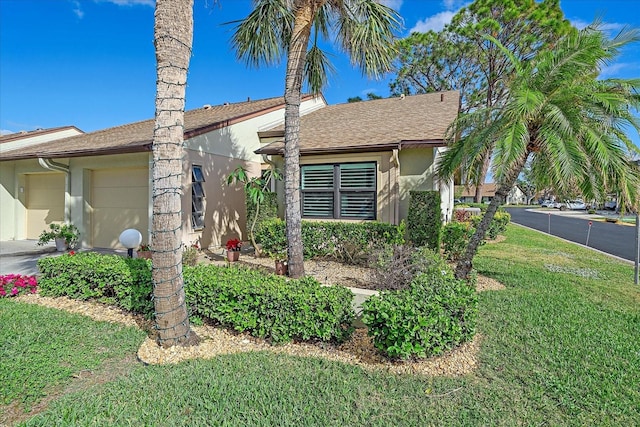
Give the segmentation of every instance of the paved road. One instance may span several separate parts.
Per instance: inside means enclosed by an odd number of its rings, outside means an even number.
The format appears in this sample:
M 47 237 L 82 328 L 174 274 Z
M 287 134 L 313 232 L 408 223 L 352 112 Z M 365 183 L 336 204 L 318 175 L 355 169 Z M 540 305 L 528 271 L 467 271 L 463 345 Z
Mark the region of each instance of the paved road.
M 581 213 L 575 212 L 557 213 L 539 212 L 522 208 L 505 208 L 511 215 L 512 222 L 542 231 L 546 233 L 550 230 L 551 234 L 571 241 L 586 245 L 590 219 L 579 218 Z M 635 262 L 636 250 L 636 229 L 632 226 L 597 221 L 593 221 L 589 235 L 588 246 L 599 250 Z

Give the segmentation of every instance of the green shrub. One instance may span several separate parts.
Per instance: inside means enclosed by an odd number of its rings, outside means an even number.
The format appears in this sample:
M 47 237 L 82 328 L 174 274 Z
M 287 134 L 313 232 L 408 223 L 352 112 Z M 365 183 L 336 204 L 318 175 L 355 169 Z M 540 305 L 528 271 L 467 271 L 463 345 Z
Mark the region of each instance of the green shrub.
M 283 277 L 245 268 L 225 267 L 201 264 L 194 267 L 184 266 L 185 292 L 189 310 L 195 320 L 208 318 L 219 324 L 278 342 L 285 342 L 294 339 L 308 340 L 343 341 L 349 337 L 353 329 L 352 324 L 355 314 L 352 306 L 353 294 L 346 288 L 338 286 L 322 286 L 315 279 L 308 277 L 298 280 L 287 280 Z M 42 275 L 38 279 L 41 294 L 47 296 L 65 296 L 83 300 L 92 299 L 115 305 L 127 310 L 150 316 L 153 312 L 150 261 L 88 252 L 79 254 L 42 258 L 37 262 Z
M 367 262 L 372 249 L 384 244 L 400 244 L 404 242 L 403 236 L 405 227 L 404 223 L 398 226 L 380 222 L 351 223 L 322 221 L 302 221 L 302 236 L 305 259 L 318 258 L 333 258 L 348 263 L 358 263 Z M 274 254 L 281 253 L 287 246 L 286 241 L 285 222 L 280 219 L 264 220 L 256 233 L 257 240 L 266 254 Z
M 368 334 L 373 337 L 374 346 L 388 358 L 428 357 L 441 354 L 445 351 L 471 339 L 474 335 L 477 319 L 477 296 L 474 288 L 464 281 L 455 279 L 450 269 L 443 275 L 436 271 L 416 276 L 408 289 L 397 291 L 383 291 L 379 295 L 370 297 L 363 305 L 363 321 L 369 329 Z
M 281 276 L 265 274 L 258 271 L 244 268 L 230 268 L 211 265 L 201 265 L 184 270 L 186 296 L 192 315 L 208 318 L 222 325 L 241 331 L 246 331 L 255 336 L 269 339 L 275 342 L 286 342 L 293 339 L 308 340 L 313 339 L 343 341 L 349 337 L 353 329 L 352 324 L 355 314 L 352 306 L 353 294 L 346 288 L 339 286 L 322 286 L 315 279 L 308 277 L 298 280 L 287 280 Z
M 507 212 L 502 210 L 498 210 L 495 214 L 490 224 L 485 237 L 492 240 L 496 239 L 498 235 L 504 234 L 509 223 L 511 218 L 510 214 Z M 484 216 L 478 215 L 471 217 L 471 221 L 474 227 L 478 227 L 477 226 Z
M 450 270 L 446 262 L 439 254 L 426 247 L 417 248 L 409 245 L 384 245 L 383 247 L 375 251 L 371 258 L 369 265 L 373 267 L 371 276 L 369 278 L 369 283 L 374 289 L 381 290 L 395 290 L 406 289 L 418 274 L 431 274 L 435 272 L 439 275 L 447 274 Z
M 410 191 L 410 197 L 407 221 L 408 239 L 416 246 L 425 246 L 437 251 L 440 247 L 442 222 L 441 203 L 441 197 L 439 191 Z
M 444 253 L 447 259 L 451 261 L 458 261 L 464 254 L 469 241 L 475 230 L 469 222 L 459 222 L 453 221 L 443 226 L 443 231 L 442 244 Z
M 117 255 L 103 255 L 92 252 L 70 254 L 54 257 L 41 258 L 37 264 L 41 274 L 38 280 L 41 294 L 47 296 L 67 296 L 71 298 L 83 300 L 94 299 L 103 302 L 114 304 L 126 310 L 143 314 L 149 316 L 153 311 L 153 304 L 150 297 L 152 290 L 151 274 L 149 261 L 142 259 L 127 258 Z

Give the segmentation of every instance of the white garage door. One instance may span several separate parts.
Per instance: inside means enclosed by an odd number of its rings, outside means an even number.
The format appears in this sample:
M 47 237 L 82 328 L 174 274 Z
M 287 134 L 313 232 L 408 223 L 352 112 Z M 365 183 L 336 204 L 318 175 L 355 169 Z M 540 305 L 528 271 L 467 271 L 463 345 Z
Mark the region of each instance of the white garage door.
M 65 184 L 65 177 L 63 173 L 46 173 L 42 174 L 36 174 L 26 175 L 26 215 L 27 239 L 37 239 L 43 230 L 48 229 L 51 222 L 64 222 Z
M 148 168 L 123 168 L 119 169 L 96 170 L 92 171 L 91 203 L 92 209 L 91 225 L 92 233 L 92 245 L 96 247 L 109 248 L 121 247 L 118 241 L 118 237 L 123 230 L 130 228 L 134 228 L 141 231 L 144 243 L 148 241 L 148 203 L 149 197 Z

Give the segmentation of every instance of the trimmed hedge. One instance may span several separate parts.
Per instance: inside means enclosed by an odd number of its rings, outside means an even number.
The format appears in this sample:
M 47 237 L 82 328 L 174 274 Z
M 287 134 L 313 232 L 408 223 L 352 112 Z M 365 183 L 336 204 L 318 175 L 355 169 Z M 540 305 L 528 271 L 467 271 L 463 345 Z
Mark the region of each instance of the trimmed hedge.
M 272 219 L 278 217 L 278 210 L 277 193 L 268 191 L 264 193 L 264 199 L 262 203 L 260 203 L 260 209 L 255 227 L 257 230 L 263 221 Z M 246 194 L 245 201 L 247 213 L 247 228 L 248 230 L 251 226 L 256 208 L 256 204 L 251 201 L 250 197 Z
M 294 339 L 308 340 L 343 341 L 350 336 L 355 315 L 352 305 L 353 295 L 349 289 L 339 286 L 323 286 L 311 277 L 294 280 L 249 269 L 201 264 L 195 267 L 183 266 L 187 302 L 191 315 L 210 319 L 219 324 L 278 342 L 285 342 Z M 72 255 L 43 258 L 37 262 L 42 275 L 38 279 L 41 295 L 62 296 L 84 300 L 91 299 L 118 306 L 124 309 L 149 316 L 153 314 L 150 261 L 88 252 Z
M 81 300 L 94 299 L 101 302 L 116 305 L 126 310 L 149 316 L 153 314 L 153 304 L 150 297 L 152 291 L 150 261 L 143 259 L 126 258 L 118 255 L 103 255 L 93 252 L 67 254 L 55 257 L 48 257 L 39 259 L 37 265 L 41 273 L 38 279 L 39 291 L 43 296 L 64 296 Z
M 318 339 L 324 341 L 334 340 L 340 342 L 348 339 L 353 330 L 352 323 L 355 317 L 352 305 L 353 293 L 343 286 L 323 286 L 311 276 L 296 280 L 286 280 L 283 276 L 268 275 L 252 269 L 219 267 L 211 265 L 200 265 L 184 271 L 187 301 L 193 315 L 205 317 L 225 326 L 241 331 L 247 331 L 255 336 L 269 339 L 275 342 L 287 342 L 293 339 L 304 340 Z
M 462 280 L 456 280 L 450 270 L 443 275 L 439 270 L 421 274 L 414 279 L 409 289 L 397 291 L 383 291 L 377 296 L 370 297 L 363 305 L 363 321 L 369 329 L 369 335 L 373 337 L 374 346 L 387 357 L 405 359 L 411 357 L 424 358 L 437 355 L 473 338 L 477 322 L 478 300 L 474 287 Z
M 442 218 L 441 207 L 441 197 L 439 191 L 409 191 L 410 196 L 407 221 L 407 225 L 409 241 L 416 246 L 425 246 L 431 249 L 439 250 L 441 239 Z
M 442 245 L 443 251 L 447 259 L 451 261 L 458 261 L 464 254 L 471 237 L 475 231 L 475 229 L 471 224 L 471 222 L 462 222 L 452 221 L 444 226 L 443 231 Z
M 351 223 L 323 221 L 302 221 L 302 236 L 305 259 L 318 258 L 334 258 L 349 263 L 356 263 L 367 262 L 371 249 L 387 244 L 403 244 L 405 226 L 403 222 L 398 226 L 380 222 Z M 285 226 L 285 222 L 281 219 L 265 220 L 255 234 L 265 253 L 277 253 L 287 246 Z

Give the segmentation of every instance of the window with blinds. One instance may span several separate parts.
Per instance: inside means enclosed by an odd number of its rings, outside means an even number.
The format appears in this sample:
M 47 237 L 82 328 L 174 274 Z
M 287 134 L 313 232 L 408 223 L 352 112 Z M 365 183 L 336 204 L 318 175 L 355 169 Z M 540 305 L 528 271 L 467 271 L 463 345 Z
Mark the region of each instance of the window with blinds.
M 309 165 L 301 167 L 302 217 L 307 218 L 372 219 L 376 219 L 376 183 L 377 167 L 375 162 L 361 163 L 334 164 L 322 165 Z
M 192 228 L 195 230 L 204 228 L 204 200 L 205 194 L 203 185 L 204 181 L 204 177 L 201 166 L 192 165 L 192 209 L 191 218 Z

